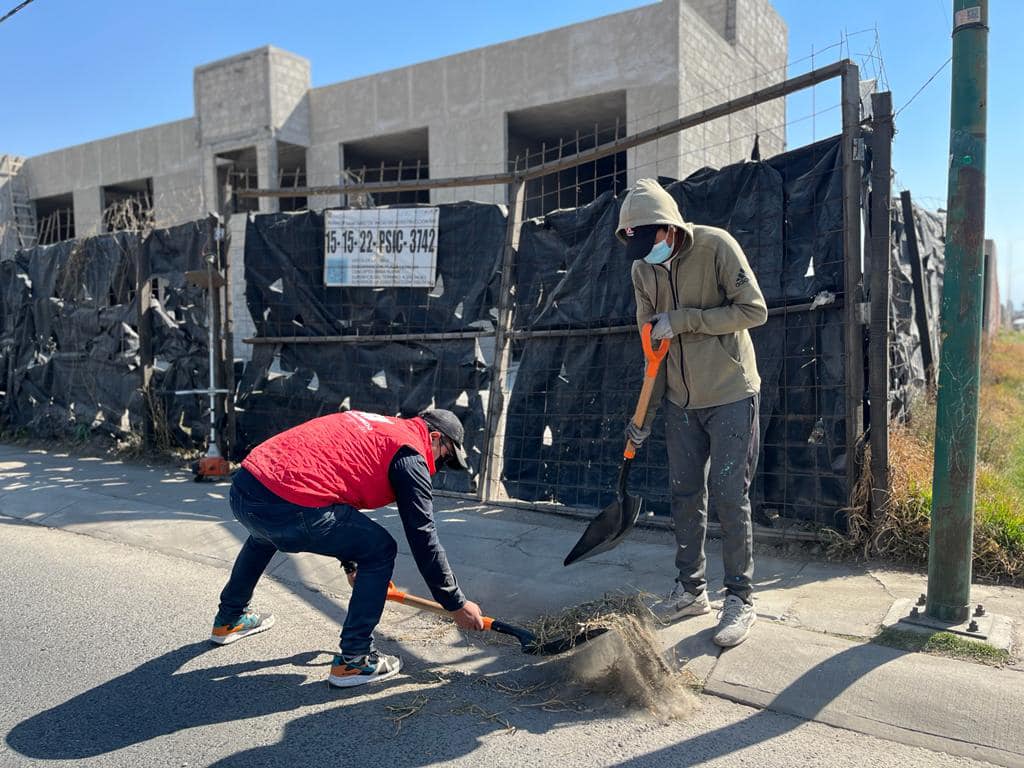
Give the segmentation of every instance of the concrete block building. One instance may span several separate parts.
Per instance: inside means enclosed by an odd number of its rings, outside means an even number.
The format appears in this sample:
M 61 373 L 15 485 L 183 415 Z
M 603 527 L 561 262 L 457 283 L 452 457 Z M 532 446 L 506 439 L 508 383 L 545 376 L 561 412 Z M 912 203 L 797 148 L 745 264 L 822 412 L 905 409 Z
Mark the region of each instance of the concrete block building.
M 495 173 L 567 155 L 665 122 L 785 79 L 788 31 L 768 0 L 663 0 L 635 9 L 516 40 L 336 84 L 311 88 L 311 62 L 272 45 L 195 68 L 193 117 L 26 158 L 10 158 L 0 168 L 0 244 L 6 257 L 14 246 L 79 237 L 117 228 L 116 210 L 133 212 L 160 227 L 218 212 L 294 210 L 343 204 L 341 196 L 250 199 L 232 194 L 240 189 L 333 186 L 344 182 L 436 178 Z M 594 163 L 569 177 L 540 180 L 528 192 L 528 216 L 587 202 L 608 188 L 619 190 L 641 176 L 682 177 L 705 165 L 719 166 L 749 157 L 755 133 L 765 156 L 785 149 L 785 104 L 778 100 Z M 505 187 L 469 187 L 379 195 L 375 204 L 470 199 L 505 203 Z

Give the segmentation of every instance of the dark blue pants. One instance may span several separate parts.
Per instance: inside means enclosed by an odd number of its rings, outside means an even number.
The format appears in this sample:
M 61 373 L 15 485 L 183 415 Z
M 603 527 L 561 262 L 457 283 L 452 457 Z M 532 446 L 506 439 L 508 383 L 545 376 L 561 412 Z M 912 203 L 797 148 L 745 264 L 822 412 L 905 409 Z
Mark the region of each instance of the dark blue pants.
M 396 541 L 384 528 L 353 507 L 339 504 L 320 508 L 304 507 L 285 501 L 268 490 L 244 468 L 236 472 L 230 492 L 230 505 L 235 518 L 248 530 L 249 535 L 237 557 L 228 582 L 221 594 L 216 623 L 226 623 L 238 618 L 248 605 L 256 585 L 275 552 L 309 552 L 358 563 L 358 572 L 341 635 L 341 648 L 344 655 L 357 656 L 369 653 L 373 647 L 372 633 L 381 618 L 397 552 Z

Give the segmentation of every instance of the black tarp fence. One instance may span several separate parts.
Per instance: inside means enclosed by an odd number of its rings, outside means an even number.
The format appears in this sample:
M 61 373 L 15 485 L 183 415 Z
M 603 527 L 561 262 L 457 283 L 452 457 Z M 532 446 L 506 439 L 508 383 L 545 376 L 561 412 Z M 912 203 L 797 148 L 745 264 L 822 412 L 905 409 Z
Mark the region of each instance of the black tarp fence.
M 161 401 L 171 439 L 166 447 L 196 447 L 205 441 L 206 431 L 189 428 L 209 417 L 205 402 L 158 392 L 160 388 L 184 388 L 179 384 L 206 386 L 205 362 L 207 353 L 205 302 L 199 289 L 185 286 L 184 273 L 202 263 L 204 247 L 198 233 L 211 230 L 209 220 L 151 232 L 144 239 L 134 232 L 117 232 L 18 251 L 13 259 L 0 262 L 0 359 L 4 376 L 4 393 L 0 414 L 5 429 L 39 439 L 82 440 L 97 432 L 122 441 L 139 435 L 148 407 L 142 387 L 139 330 L 140 309 L 138 295 L 140 257 L 145 250 L 153 267 L 150 277 L 159 284 L 151 305 L 154 322 L 153 346 L 158 362 L 153 381 L 155 396 Z
M 2 344 L 6 385 L 2 411 L 5 428 L 43 439 L 86 439 L 94 430 L 122 439 L 137 430 L 143 410 L 138 384 L 138 345 L 135 283 L 139 238 L 131 233 L 118 233 L 16 251 L 14 259 L 0 263 L 0 282 L 2 286 Z
M 257 329 L 252 359 L 246 366 L 238 391 L 238 456 L 273 434 L 315 416 L 350 408 L 407 416 L 431 406 L 452 408 L 466 422 L 469 453 L 477 475 L 485 452 L 487 402 L 507 218 L 502 206 L 463 203 L 439 206 L 438 285 L 434 288 L 381 289 L 324 287 L 324 216 L 315 212 L 251 215 L 247 223 L 245 257 L 246 303 Z M 689 221 L 727 228 L 742 244 L 763 287 L 772 314 L 767 324 L 753 332 L 762 378 L 762 447 L 754 494 L 759 508 L 776 516 L 837 525 L 847 500 L 844 367 L 842 158 L 838 136 L 768 160 L 699 171 L 681 182 L 664 181 Z M 513 265 L 512 350 L 504 429 L 498 436 L 501 484 L 508 499 L 593 507 L 607 502 L 622 451 L 622 431 L 640 388 L 642 366 L 628 262 L 614 234 L 620 200 L 608 192 L 588 205 L 523 222 Z M 655 513 L 667 513 L 669 491 L 661 420 L 632 473 L 632 484 Z M 458 491 L 479 490 L 473 481 L 456 475 L 441 478 L 441 488 Z M 443 333 L 479 333 L 479 338 L 430 338 Z
M 510 219 L 504 206 L 470 202 L 439 205 L 437 275 L 434 288 L 326 288 L 324 277 L 324 213 L 308 212 L 248 216 L 244 256 L 245 306 L 257 327 L 251 360 L 238 370 L 237 433 L 231 447 L 236 460 L 269 436 L 315 416 L 352 408 L 408 417 L 428 407 L 449 407 L 465 422 L 472 475 L 441 474 L 439 488 L 488 498 L 596 508 L 609 502 L 623 447 L 623 429 L 640 389 L 642 366 L 629 264 L 614 232 L 621 200 L 608 191 L 587 205 L 523 222 L 507 276 L 502 272 Z M 224 271 L 227 243 L 216 240 L 217 221 L 211 218 L 147 234 L 116 233 L 27 250 L 0 264 L 0 347 L 4 392 L 0 413 L 5 427 L 39 437 L 65 439 L 101 432 L 122 439 L 138 433 L 146 415 L 155 415 L 168 446 L 203 447 L 209 422 L 206 396 L 176 392 L 207 387 L 207 294 L 185 275 L 211 266 Z M 752 332 L 761 376 L 761 450 L 752 494 L 760 520 L 778 517 L 841 527 L 851 485 L 847 474 L 847 377 L 842 144 L 837 136 L 775 157 L 699 171 L 682 181 L 662 180 L 689 221 L 726 228 L 743 246 L 767 298 L 770 319 Z M 898 210 L 892 215 L 891 415 L 902 419 L 924 381 L 904 224 Z M 661 418 L 631 473 L 631 485 L 654 514 L 667 514 L 669 486 Z M 937 310 L 941 288 L 943 221 L 915 207 L 915 224 L 930 305 Z M 511 292 L 510 351 L 502 419 L 487 425 L 503 279 Z M 145 326 L 150 329 L 153 369 L 149 392 L 142 392 L 139 285 L 153 286 Z M 478 484 L 487 454 L 495 463 L 498 494 Z M 938 311 L 929 312 L 934 334 Z
M 317 416 L 345 408 L 392 415 L 412 416 L 430 407 L 447 408 L 458 414 L 466 429 L 466 446 L 474 474 L 442 473 L 434 485 L 453 492 L 473 492 L 483 456 L 486 406 L 502 255 L 506 236 L 506 210 L 501 206 L 473 203 L 439 205 L 436 285 L 432 288 L 325 287 L 324 272 L 324 214 L 315 212 L 251 215 L 246 228 L 245 271 L 247 305 L 260 337 L 295 338 L 295 342 L 255 345 L 252 359 L 246 366 L 238 393 L 237 440 L 239 456 L 275 433 Z M 342 341 L 311 343 L 298 340 L 313 337 L 345 337 Z M 430 339 L 431 334 L 466 334 L 466 338 Z
M 217 240 L 219 221 L 214 216 L 171 227 L 152 231 L 142 243 L 142 263 L 149 266 L 149 279 L 155 285 L 150 304 L 153 366 L 149 405 L 152 409 L 158 441 L 173 446 L 192 448 L 205 447 L 209 436 L 209 397 L 204 394 L 175 394 L 179 392 L 204 389 L 209 386 L 209 301 L 207 289 L 187 279 L 187 272 L 204 273 L 208 268 L 223 273 L 229 241 L 226 234 L 222 243 Z
M 894 205 L 892 210 L 891 289 L 889 346 L 890 356 L 890 418 L 904 423 L 910 416 L 913 402 L 926 391 L 927 381 L 917 316 L 920 311 L 925 313 L 933 344 L 939 333 L 939 313 L 944 267 L 944 216 L 913 204 L 913 215 L 918 251 L 921 262 L 925 307 L 918 307 L 915 301 L 913 271 L 911 264 L 912 255 L 907 238 L 907 226 L 901 205 Z
M 679 182 L 662 179 L 688 221 L 725 228 L 742 244 L 773 312 L 767 324 L 752 333 L 762 379 L 761 411 L 762 447 L 754 489 L 755 503 L 772 515 L 838 525 L 837 511 L 847 504 L 843 315 L 836 302 L 843 294 L 843 254 L 842 163 L 838 136 L 762 162 L 741 163 L 718 170 L 704 169 Z M 635 328 L 623 333 L 530 337 L 530 331 L 597 329 L 635 324 L 635 306 L 624 247 L 613 237 L 620 201 L 608 193 L 585 207 L 524 222 L 516 261 L 514 329 L 522 339 L 516 343 L 514 381 L 504 438 L 503 479 L 511 498 L 592 507 L 608 503 L 620 461 L 625 423 L 634 406 L 641 385 L 642 355 Z M 652 438 L 640 453 L 631 474 L 632 489 L 644 497 L 650 512 L 667 513 L 669 488 L 662 419 L 658 417 Z M 816 302 L 815 310 L 789 310 Z

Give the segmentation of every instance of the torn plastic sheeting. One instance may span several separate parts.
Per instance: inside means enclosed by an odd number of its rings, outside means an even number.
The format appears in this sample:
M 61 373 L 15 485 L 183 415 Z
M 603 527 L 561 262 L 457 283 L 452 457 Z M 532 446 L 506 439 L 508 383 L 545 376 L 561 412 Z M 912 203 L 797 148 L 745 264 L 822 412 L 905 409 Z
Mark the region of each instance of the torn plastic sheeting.
M 70 240 L 54 244 L 36 246 L 30 249 L 21 250 L 17 252 L 14 260 L 19 268 L 24 271 L 31 282 L 33 293 L 37 298 L 44 299 L 56 296 L 56 289 L 58 273 L 67 260 L 76 241 Z
M 120 434 L 127 422 L 138 424 L 141 411 L 137 390 L 138 338 L 132 326 L 134 309 L 128 302 L 133 290 L 139 240 L 133 233 L 117 233 L 51 246 L 43 246 L 20 252 L 1 271 L 6 362 L 11 370 L 11 390 L 3 402 L 6 423 L 29 430 L 36 437 L 57 437 L 83 427 Z
M 147 237 L 143 245 L 151 279 L 159 278 L 164 284 L 158 296 L 153 297 L 150 307 L 153 355 L 164 361 L 165 369 L 154 371 L 151 387 L 163 412 L 167 431 L 174 444 L 184 447 L 202 447 L 209 437 L 209 399 L 204 395 L 175 395 L 175 391 L 201 389 L 209 386 L 208 358 L 209 352 L 209 295 L 207 289 L 189 284 L 185 272 L 207 270 L 211 256 L 213 269 L 221 270 L 230 244 L 229 235 L 219 245 L 216 239 L 217 219 L 213 216 L 172 227 L 155 230 Z
M 513 327 L 535 329 L 623 324 L 635 322 L 635 304 L 625 248 L 614 235 L 621 202 L 609 191 L 601 195 L 591 203 L 576 209 L 556 211 L 541 219 L 534 219 L 523 223 L 514 271 L 516 301 L 513 312 Z
M 904 422 L 909 418 L 913 402 L 924 390 L 927 384 L 917 320 L 917 309 L 913 286 L 913 274 L 902 207 L 894 205 L 891 259 L 892 275 L 890 301 L 890 372 L 889 393 L 890 417 Z M 922 261 L 925 301 L 931 302 L 930 331 L 933 340 L 939 338 L 940 330 L 939 306 L 937 300 L 941 295 L 942 275 L 944 264 L 943 220 L 942 216 L 913 205 L 919 253 Z
M 79 423 L 72 419 L 71 406 L 74 402 L 83 413 L 103 412 L 104 416 L 105 430 L 121 435 L 119 427 L 124 412 L 130 410 L 133 422 L 137 425 L 141 416 L 140 402 L 134 377 L 125 377 L 123 363 L 93 359 L 80 355 L 60 353 L 23 371 L 20 385 L 12 397 L 7 398 L 6 406 L 9 423 L 29 430 L 34 436 L 44 438 L 60 438 Z M 93 423 L 91 414 L 86 426 Z
M 705 168 L 678 182 L 669 185 L 666 190 L 675 198 L 685 221 L 697 224 L 722 228 L 735 238 L 743 249 L 768 304 L 773 305 L 785 298 L 783 287 L 783 215 L 784 205 L 782 177 L 769 163 L 739 163 L 717 170 Z
M 474 476 L 479 472 L 479 457 L 482 453 L 485 415 L 482 396 L 489 386 L 489 372 L 478 352 L 478 345 L 473 339 L 429 343 L 399 343 L 324 345 L 280 345 L 280 367 L 292 375 L 271 380 L 269 372 L 274 356 L 270 350 L 258 351 L 246 369 L 239 401 L 238 448 L 240 456 L 270 436 L 321 414 L 336 412 L 346 402 L 348 408 L 392 415 L 412 416 L 433 405 L 452 410 L 462 420 L 466 433 L 466 446 Z M 437 488 L 463 492 L 471 490 L 471 478 L 459 473 L 443 473 L 434 481 Z M 383 373 L 388 388 L 375 387 L 372 379 Z M 315 377 L 319 389 L 314 393 L 308 388 Z
M 218 222 L 214 216 L 170 227 L 153 230 L 142 245 L 149 265 L 150 278 L 159 278 L 165 280 L 175 289 L 183 288 L 186 284 L 185 272 L 206 270 L 212 257 L 214 271 L 222 271 L 229 244 L 229 235 L 225 227 L 225 239 L 218 253 L 215 231 Z
M 505 240 L 505 210 L 499 206 L 467 202 L 439 205 L 437 268 L 445 290 L 403 287 L 380 290 L 364 287 L 325 287 L 324 282 L 324 216 L 320 213 L 250 215 L 247 225 L 245 264 L 247 306 L 261 336 L 305 336 L 354 334 L 427 333 L 468 330 L 474 322 L 489 318 L 496 305 Z M 272 287 L 280 282 L 280 292 Z
M 837 136 L 767 159 L 766 163 L 777 170 L 781 177 L 785 203 L 784 242 L 785 251 L 782 281 L 785 297 L 791 301 L 815 295 L 825 289 L 842 295 L 845 283 L 844 274 L 843 229 L 844 225 L 841 137 Z M 813 261 L 813 270 L 807 269 Z
M 503 479 L 510 496 L 527 500 L 553 500 L 570 505 L 603 506 L 610 498 L 620 458 L 622 432 L 640 388 L 640 348 L 635 337 L 531 338 L 513 348 L 518 370 L 509 405 L 505 443 Z M 755 503 L 778 509 L 784 516 L 837 524 L 835 511 L 845 507 L 845 394 L 843 313 L 827 304 L 810 313 L 790 313 L 771 317 L 766 325 L 751 331 L 761 374 L 761 454 L 752 492 Z M 737 164 L 716 172 L 706 169 L 668 186 L 690 221 L 730 228 L 749 255 L 769 303 L 810 302 L 810 296 L 842 293 L 842 175 L 837 137 L 760 163 Z M 571 327 L 626 324 L 634 322 L 633 292 L 623 248 L 614 237 L 619 205 L 609 194 L 576 211 L 559 211 L 524 225 L 518 262 L 516 327 Z M 668 484 L 664 458 L 663 420 L 659 415 L 653 433 L 631 473 L 631 485 L 655 512 L 668 512 Z M 809 455 L 807 439 L 820 419 L 824 433 Z M 803 430 L 791 456 L 787 426 L 791 422 Z
M 123 437 L 126 425 L 136 430 L 141 423 L 142 403 L 139 374 L 138 306 L 135 296 L 140 249 L 145 247 L 155 268 L 150 277 L 159 275 L 168 283 L 162 297 L 170 312 L 157 303 L 153 311 L 155 353 L 167 362 L 167 370 L 156 373 L 154 387 L 175 379 L 198 382 L 195 372 L 206 367 L 205 303 L 201 289 L 185 288 L 184 271 L 204 264 L 204 244 L 210 238 L 210 219 L 151 233 L 143 243 L 135 233 L 119 232 L 17 252 L 14 261 L 0 265 L 0 299 L 4 341 L 3 362 L 12 372 L 12 388 L 3 403 L 7 423 L 28 429 L 35 436 L 54 437 L 86 427 Z M 194 402 L 180 403 L 164 400 L 169 419 L 175 425 L 200 422 L 205 406 Z M 180 444 L 193 445 L 186 434 Z

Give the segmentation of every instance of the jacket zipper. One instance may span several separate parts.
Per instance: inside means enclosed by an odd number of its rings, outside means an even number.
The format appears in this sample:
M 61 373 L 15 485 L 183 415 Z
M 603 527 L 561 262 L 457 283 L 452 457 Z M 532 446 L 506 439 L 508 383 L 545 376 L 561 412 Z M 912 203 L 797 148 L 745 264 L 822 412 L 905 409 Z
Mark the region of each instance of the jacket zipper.
M 673 301 L 673 310 L 679 310 L 677 290 L 674 273 L 676 262 L 678 257 L 672 259 L 671 266 L 666 268 L 662 265 L 655 265 L 655 269 L 659 266 L 666 271 L 668 275 Z M 687 408 L 690 401 L 690 391 L 685 372 L 685 354 L 681 335 L 678 339 L 680 350 L 680 363 L 681 375 L 686 392 L 686 398 L 683 408 Z M 656 282 L 656 307 L 657 305 L 657 279 Z

